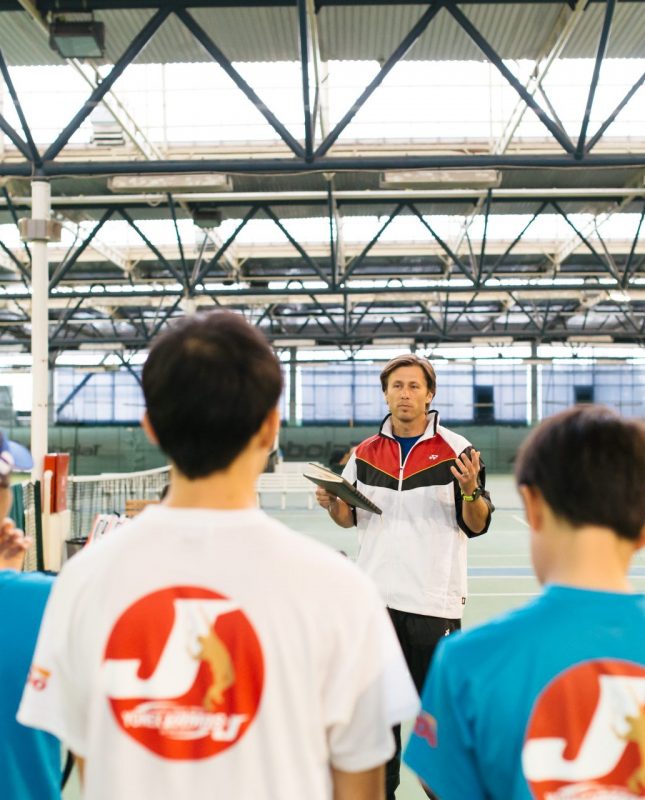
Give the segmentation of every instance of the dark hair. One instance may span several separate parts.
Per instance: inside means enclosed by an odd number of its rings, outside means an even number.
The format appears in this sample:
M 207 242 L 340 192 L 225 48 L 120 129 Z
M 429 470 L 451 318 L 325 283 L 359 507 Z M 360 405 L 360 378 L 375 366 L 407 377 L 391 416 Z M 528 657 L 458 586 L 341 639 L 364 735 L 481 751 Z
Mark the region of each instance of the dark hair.
M 184 475 L 191 479 L 200 478 L 227 467 L 244 448 L 279 400 L 283 382 L 280 365 L 271 347 L 261 334 L 239 315 L 228 312 L 212 312 L 183 318 L 155 340 L 143 368 L 142 381 L 148 415 L 161 448 Z
M 427 359 L 411 354 L 404 354 L 391 359 L 386 365 L 380 374 L 381 387 L 384 392 L 387 390 L 388 380 L 391 373 L 398 368 L 406 366 L 419 366 L 423 371 L 428 389 L 434 395 L 436 392 L 436 377 L 435 370 Z
M 515 467 L 516 484 L 537 488 L 555 514 L 577 527 L 584 525 L 597 525 L 610 528 L 622 538 L 637 540 L 645 523 L 645 426 L 641 421 L 623 419 L 610 409 L 600 406 L 580 405 L 547 419 L 534 430 L 520 448 Z

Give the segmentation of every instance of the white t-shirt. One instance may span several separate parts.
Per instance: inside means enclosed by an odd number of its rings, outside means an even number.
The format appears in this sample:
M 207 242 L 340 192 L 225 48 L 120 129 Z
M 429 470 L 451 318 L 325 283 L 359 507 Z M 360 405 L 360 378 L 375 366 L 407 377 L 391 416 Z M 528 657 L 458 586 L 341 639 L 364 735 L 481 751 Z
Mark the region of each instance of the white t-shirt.
M 225 511 L 172 509 L 158 505 L 68 562 L 55 585 L 45 614 L 29 680 L 18 715 L 19 722 L 52 732 L 86 761 L 85 800 L 140 800 L 144 798 L 222 797 L 243 800 L 327 800 L 332 796 L 329 764 L 348 772 L 367 770 L 388 760 L 394 749 L 390 726 L 415 715 L 419 701 L 383 605 L 372 583 L 343 556 L 296 533 L 257 510 Z

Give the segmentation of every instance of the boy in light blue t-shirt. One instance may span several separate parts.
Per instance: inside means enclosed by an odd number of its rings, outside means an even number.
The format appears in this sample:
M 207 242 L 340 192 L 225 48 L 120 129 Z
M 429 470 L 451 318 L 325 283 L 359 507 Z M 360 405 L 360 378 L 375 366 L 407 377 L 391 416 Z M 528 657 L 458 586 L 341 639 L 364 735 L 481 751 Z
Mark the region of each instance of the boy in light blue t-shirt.
M 21 456 L 20 450 L 10 448 L 10 444 L 0 432 L 0 606 L 3 612 L 0 653 L 0 797 L 7 800 L 55 800 L 60 797 L 61 763 L 60 743 L 50 734 L 24 727 L 15 720 L 18 707 L 27 678 L 41 620 L 53 581 L 53 577 L 39 573 L 21 573 L 24 556 L 30 543 L 7 517 L 11 506 L 10 476 L 16 460 L 13 455 Z M 16 467 L 28 470 L 32 464 L 18 461 Z
M 440 800 L 624 800 L 645 796 L 645 595 L 631 592 L 628 575 L 632 557 L 645 542 L 645 426 L 642 421 L 626 421 L 607 409 L 580 405 L 541 424 L 523 445 L 516 463 L 516 477 L 530 529 L 532 558 L 537 576 L 547 589 L 535 602 L 469 632 L 447 638 L 438 648 L 423 691 L 422 708 L 405 754 L 405 761 Z

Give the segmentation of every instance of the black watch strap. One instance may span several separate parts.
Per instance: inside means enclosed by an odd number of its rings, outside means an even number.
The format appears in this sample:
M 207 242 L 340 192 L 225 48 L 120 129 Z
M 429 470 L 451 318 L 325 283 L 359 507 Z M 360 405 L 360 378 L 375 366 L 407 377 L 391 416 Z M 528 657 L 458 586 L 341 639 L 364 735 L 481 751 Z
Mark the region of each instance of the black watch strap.
M 471 495 L 466 495 L 462 490 L 461 495 L 463 500 L 467 502 L 473 502 L 482 495 L 482 488 L 479 486 L 477 486 Z

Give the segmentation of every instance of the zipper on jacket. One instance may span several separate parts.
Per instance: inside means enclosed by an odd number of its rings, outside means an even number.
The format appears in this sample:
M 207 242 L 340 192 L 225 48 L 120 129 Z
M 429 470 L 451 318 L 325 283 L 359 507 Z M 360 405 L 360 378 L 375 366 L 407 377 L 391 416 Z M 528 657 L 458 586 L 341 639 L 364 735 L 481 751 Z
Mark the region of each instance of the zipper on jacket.
M 412 446 L 408 451 L 405 458 L 401 464 L 402 447 L 399 441 L 397 441 L 399 448 L 400 461 L 399 474 L 399 482 L 398 491 L 402 493 L 402 487 L 404 467 L 407 460 L 414 447 L 418 445 L 422 438 L 424 434 L 422 434 Z

